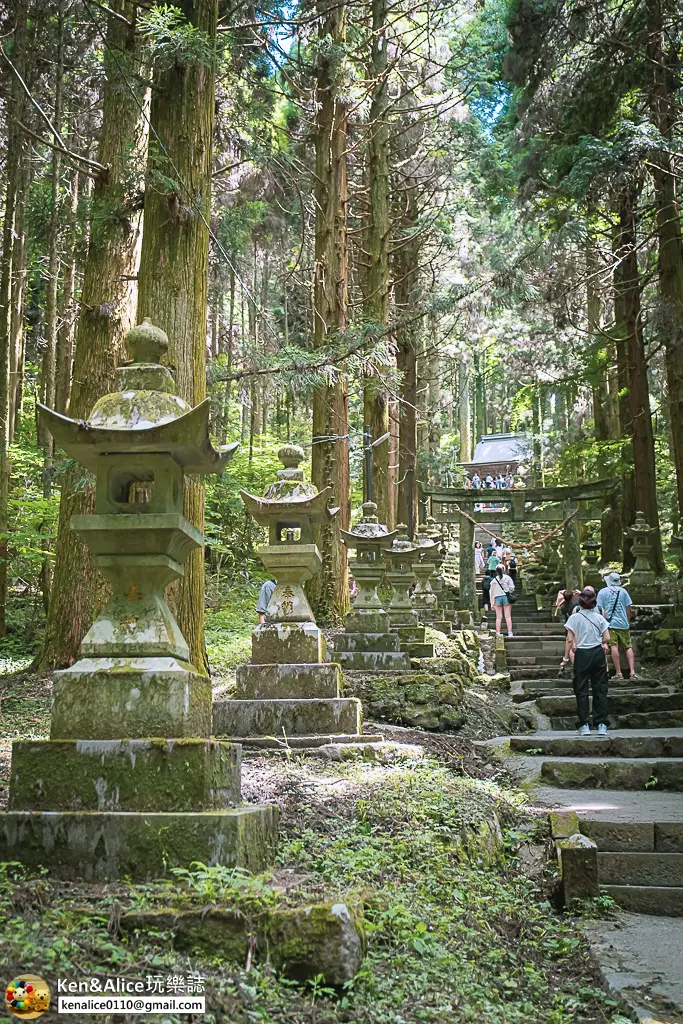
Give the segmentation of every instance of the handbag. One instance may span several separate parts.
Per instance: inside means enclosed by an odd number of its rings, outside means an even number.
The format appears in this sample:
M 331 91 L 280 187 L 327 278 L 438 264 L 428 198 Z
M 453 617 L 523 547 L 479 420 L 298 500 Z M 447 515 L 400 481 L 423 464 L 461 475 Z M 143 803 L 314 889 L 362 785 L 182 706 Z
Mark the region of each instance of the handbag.
M 517 600 L 517 595 L 513 592 L 507 590 L 504 586 L 500 583 L 501 588 L 508 599 L 508 604 L 514 604 Z

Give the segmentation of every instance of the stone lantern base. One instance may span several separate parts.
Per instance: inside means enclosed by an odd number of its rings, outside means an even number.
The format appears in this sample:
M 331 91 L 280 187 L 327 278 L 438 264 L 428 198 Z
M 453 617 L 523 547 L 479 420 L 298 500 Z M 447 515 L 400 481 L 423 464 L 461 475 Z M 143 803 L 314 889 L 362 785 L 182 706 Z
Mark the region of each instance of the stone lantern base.
M 342 678 L 340 664 L 325 662 L 325 642 L 321 630 L 314 622 L 277 622 L 257 627 L 252 634 L 252 660 L 250 664 L 239 666 L 236 675 L 235 699 L 213 702 L 214 733 L 245 745 L 265 747 L 313 747 L 332 742 L 363 742 L 361 707 L 359 699 L 342 697 Z M 317 652 L 319 662 L 310 656 Z
M 56 877 L 102 881 L 128 877 L 138 882 L 163 875 L 173 866 L 188 866 L 195 861 L 262 871 L 273 862 L 276 850 L 278 808 L 241 805 L 241 747 L 209 738 L 211 731 L 211 697 L 209 680 L 188 664 L 171 664 L 171 658 L 138 658 L 132 676 L 128 659 L 82 659 L 70 669 L 55 675 L 51 739 L 13 742 L 8 812 L 0 819 L 0 861 L 19 861 L 32 869 L 44 865 Z M 158 730 L 177 737 L 171 739 L 149 736 Z

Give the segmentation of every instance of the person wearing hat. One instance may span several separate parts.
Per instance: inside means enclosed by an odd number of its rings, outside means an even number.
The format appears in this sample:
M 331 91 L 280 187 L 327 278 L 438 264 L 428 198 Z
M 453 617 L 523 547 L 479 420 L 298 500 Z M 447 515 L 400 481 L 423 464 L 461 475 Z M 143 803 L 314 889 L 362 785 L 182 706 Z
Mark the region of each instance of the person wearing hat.
M 605 619 L 596 609 L 596 595 L 592 587 L 586 587 L 580 593 L 578 607 L 567 619 L 566 628 L 574 655 L 574 672 L 573 685 L 577 706 L 579 735 L 590 735 L 589 690 L 592 689 L 593 701 L 592 714 L 593 724 L 597 726 L 598 735 L 607 735 L 608 711 L 607 697 L 609 682 L 605 655 L 609 648 L 610 636 L 608 625 Z
M 609 625 L 611 641 L 611 655 L 615 670 L 615 679 L 623 679 L 620 662 L 620 649 L 625 650 L 629 671 L 629 677 L 633 679 L 637 678 L 635 671 L 634 658 L 630 632 L 630 623 L 632 599 L 626 590 L 622 587 L 620 574 L 616 572 L 609 572 L 605 577 L 604 581 L 607 585 L 599 591 L 597 599 L 597 607 Z

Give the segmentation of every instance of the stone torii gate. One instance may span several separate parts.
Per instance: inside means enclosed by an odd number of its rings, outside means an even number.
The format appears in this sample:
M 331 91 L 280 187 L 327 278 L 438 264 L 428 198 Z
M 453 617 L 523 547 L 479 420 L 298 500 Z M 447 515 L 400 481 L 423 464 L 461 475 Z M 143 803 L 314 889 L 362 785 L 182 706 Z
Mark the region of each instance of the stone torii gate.
M 474 539 L 475 523 L 488 524 L 494 519 L 504 531 L 508 524 L 564 524 L 563 533 L 566 586 L 573 589 L 582 587 L 582 565 L 579 522 L 600 520 L 613 501 L 620 485 L 618 477 L 569 486 L 499 489 L 478 489 L 446 487 L 419 482 L 419 489 L 425 504 L 431 503 L 431 514 L 438 523 L 459 525 L 460 608 L 476 611 L 476 574 L 474 558 Z M 474 507 L 483 503 L 497 506 L 495 510 L 474 511 Z

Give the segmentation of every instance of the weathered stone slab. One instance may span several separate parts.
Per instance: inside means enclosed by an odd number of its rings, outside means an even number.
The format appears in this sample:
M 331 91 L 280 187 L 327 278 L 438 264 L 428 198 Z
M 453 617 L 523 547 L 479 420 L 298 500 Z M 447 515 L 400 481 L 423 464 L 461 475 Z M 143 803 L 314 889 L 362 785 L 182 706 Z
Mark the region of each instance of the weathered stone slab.
M 683 887 L 665 886 L 653 886 L 605 885 L 604 890 L 621 908 L 634 914 L 673 917 L 679 918 L 683 916 Z
M 312 622 L 279 622 L 261 624 L 252 633 L 252 662 L 259 665 L 284 664 L 320 663 L 325 661 L 326 653 L 326 645 L 324 635 L 318 626 Z
M 655 849 L 660 852 L 683 853 L 683 823 L 679 822 L 670 822 L 666 823 L 656 823 L 655 828 Z
M 631 790 L 645 790 L 646 786 L 660 790 L 683 791 L 683 759 L 620 759 L 614 758 L 603 761 L 586 758 L 573 760 L 556 759 L 543 761 L 541 767 L 541 779 L 560 788 L 599 788 Z
M 345 616 L 345 628 L 347 632 L 353 633 L 357 632 L 362 633 L 386 633 L 389 629 L 389 613 L 380 608 L 378 609 L 353 609 Z
M 380 651 L 399 652 L 399 637 L 395 633 L 387 632 L 375 633 L 371 632 L 359 633 L 346 632 L 334 635 L 334 651 L 336 656 L 341 652 L 354 652 L 371 651 L 376 652 Z
M 327 663 L 325 664 L 284 664 L 254 665 L 250 664 L 239 666 L 236 671 L 236 681 L 235 696 L 237 700 L 272 700 L 309 698 L 339 698 L 342 680 L 339 663 Z
M 350 671 L 410 671 L 411 667 L 410 655 L 404 652 L 384 651 L 362 651 L 358 652 L 337 652 L 335 656 L 343 668 Z
M 606 885 L 683 886 L 683 854 L 676 853 L 638 852 L 600 852 L 598 856 L 601 883 Z
M 366 946 L 361 909 L 353 905 L 340 902 L 291 908 L 277 908 L 264 911 L 255 921 L 229 909 L 189 910 L 179 912 L 169 909 L 130 912 L 121 917 L 121 928 L 126 932 L 140 931 L 147 934 L 151 928 L 174 932 L 174 947 L 180 951 L 201 950 L 222 960 L 243 965 L 251 948 L 256 961 L 267 958 L 273 968 L 288 977 L 303 981 L 322 976 L 326 985 L 340 988 L 358 973 L 364 957 Z
M 412 658 L 434 658 L 434 644 L 430 642 L 411 642 L 405 643 L 401 642 L 401 650 L 408 654 Z
M 328 733 L 332 734 L 347 733 L 355 735 L 361 733 L 361 702 L 355 698 L 329 699 L 233 700 L 214 702 L 214 732 L 217 736 L 238 737 L 272 736 L 281 739 L 285 737 Z
M 576 898 L 598 897 L 599 893 L 598 870 L 598 851 L 594 843 L 587 837 L 578 833 L 563 839 L 558 840 L 556 844 L 560 865 L 563 897 L 566 904 Z
M 611 822 L 606 820 L 592 819 L 581 819 L 581 831 L 595 842 L 601 852 L 609 851 L 616 852 L 652 852 L 655 848 L 655 825 L 651 822 Z
M 172 658 L 84 658 L 70 668 L 54 673 L 51 739 L 103 739 L 163 737 L 206 737 L 211 735 L 211 684 L 208 677 L 198 672 L 188 663 Z
M 12 750 L 9 810 L 76 811 L 176 811 L 211 810 L 233 806 L 240 802 L 240 775 L 241 751 L 238 745 L 212 740 L 194 740 L 137 739 L 133 740 L 61 740 L 15 741 Z
M 199 813 L 59 812 L 8 811 L 0 820 L 0 861 L 19 860 L 29 868 L 47 867 L 56 878 L 101 881 L 129 877 L 136 882 L 166 875 L 171 867 L 188 865 L 196 861 L 211 865 L 237 866 L 258 873 L 274 861 L 277 835 L 278 809 L 273 804 Z

